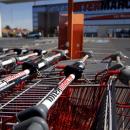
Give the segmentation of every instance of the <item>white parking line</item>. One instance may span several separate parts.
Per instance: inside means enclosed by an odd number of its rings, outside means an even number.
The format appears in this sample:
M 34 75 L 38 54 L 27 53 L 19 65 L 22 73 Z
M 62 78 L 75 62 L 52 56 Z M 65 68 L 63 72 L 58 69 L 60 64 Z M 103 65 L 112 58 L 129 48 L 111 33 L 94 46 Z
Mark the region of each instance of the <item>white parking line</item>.
M 94 55 L 105 55 L 103 54 L 107 55 L 110 55 L 112 53 L 96 53 L 98 52 L 94 53 Z
M 116 51 L 116 49 L 108 49 L 104 48 L 106 49 L 102 48 L 97 47 L 99 48 L 95 47 L 97 48 L 90 48 L 86 47 L 83 49 L 88 49 L 92 50 L 90 49 L 99 50 L 105 50 Z

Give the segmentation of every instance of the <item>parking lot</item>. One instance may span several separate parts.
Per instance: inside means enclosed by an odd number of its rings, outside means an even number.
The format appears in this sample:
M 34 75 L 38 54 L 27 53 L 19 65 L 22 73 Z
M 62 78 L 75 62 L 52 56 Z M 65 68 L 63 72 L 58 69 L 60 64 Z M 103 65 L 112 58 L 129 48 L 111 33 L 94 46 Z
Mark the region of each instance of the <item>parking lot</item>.
M 94 52 L 94 56 L 96 60 L 101 59 L 106 56 L 117 51 L 121 51 L 126 55 L 129 57 L 130 57 L 130 39 L 123 39 L 125 38 L 120 39 L 96 38 L 84 38 L 84 51 L 92 50 Z M 4 39 L 0 39 L 0 47 L 10 48 L 15 47 L 32 48 L 44 48 L 42 49 L 54 48 L 58 46 L 58 38 L 50 38 L 32 39 L 28 39 L 10 38 L 2 38 Z M 126 62 L 127 65 L 130 65 L 130 61 L 129 58 Z

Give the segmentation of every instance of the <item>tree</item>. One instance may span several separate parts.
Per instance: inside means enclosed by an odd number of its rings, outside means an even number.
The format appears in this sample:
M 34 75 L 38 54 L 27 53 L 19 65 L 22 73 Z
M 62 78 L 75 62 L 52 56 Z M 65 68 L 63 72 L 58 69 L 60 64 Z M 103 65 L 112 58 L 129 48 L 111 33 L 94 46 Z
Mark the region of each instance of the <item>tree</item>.
M 11 28 L 8 24 L 7 26 L 6 24 L 5 29 L 10 30 Z

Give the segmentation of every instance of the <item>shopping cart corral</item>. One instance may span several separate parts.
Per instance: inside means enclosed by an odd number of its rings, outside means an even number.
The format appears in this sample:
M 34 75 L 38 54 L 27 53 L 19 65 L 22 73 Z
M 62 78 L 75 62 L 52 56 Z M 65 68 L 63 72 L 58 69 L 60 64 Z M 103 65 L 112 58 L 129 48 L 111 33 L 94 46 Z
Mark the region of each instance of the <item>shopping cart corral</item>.
M 68 75 L 71 73 L 78 75 L 78 73 L 74 73 L 74 71 L 71 71 L 70 68 L 73 70 L 72 66 L 70 66 L 66 69 L 65 69 L 68 64 L 70 64 L 70 61 L 65 61 L 53 66 L 48 69 L 44 70 L 40 70 L 37 78 L 30 81 L 20 90 L 16 91 L 0 101 L 1 104 L 0 109 L 0 122 L 1 130 L 11 130 L 12 128 L 15 130 L 47 130 L 42 127 L 52 130 L 115 130 L 128 130 L 130 126 L 129 119 L 129 87 L 128 83 L 130 79 L 130 68 L 123 65 L 118 61 L 118 64 L 112 65 L 107 68 L 106 63 L 93 63 L 88 60 L 85 68 L 81 65 L 71 61 L 74 66 L 78 66 L 84 69 L 83 71 L 81 68 L 80 73 L 82 70 L 82 77 L 79 76 L 75 81 L 71 83 L 71 82 L 75 77 Z M 63 91 L 64 86 L 68 87 L 61 93 L 57 86 L 62 86 Z M 40 108 L 41 104 L 47 105 L 48 112 L 41 107 Z M 48 102 L 48 98 L 52 103 Z M 69 79 L 65 78 L 69 76 Z M 94 72 L 93 67 L 95 70 Z

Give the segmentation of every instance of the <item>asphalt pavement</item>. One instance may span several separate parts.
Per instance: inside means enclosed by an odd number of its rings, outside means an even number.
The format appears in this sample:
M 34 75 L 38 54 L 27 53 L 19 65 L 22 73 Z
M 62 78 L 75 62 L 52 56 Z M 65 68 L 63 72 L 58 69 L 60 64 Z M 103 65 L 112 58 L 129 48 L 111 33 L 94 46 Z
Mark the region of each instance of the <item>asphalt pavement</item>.
M 3 47 L 8 48 L 18 47 L 27 48 L 41 48 L 45 49 L 57 47 L 58 40 L 56 39 L 58 38 L 49 38 L 33 39 L 17 38 L 1 38 L 0 41 L 0 47 L 5 48 Z
M 128 59 L 125 61 L 127 65 L 130 65 L 130 43 L 130 39 L 120 39 L 114 38 L 116 39 L 112 38 L 114 39 L 108 38 L 85 38 L 84 41 L 84 51 L 92 50 L 94 52 L 94 56 L 96 60 L 99 60 L 105 57 L 106 56 L 107 56 L 118 51 L 121 51 L 122 52 L 129 57 L 129 59 Z
M 130 39 L 126 39 L 122 38 L 118 39 L 116 38 L 110 39 L 112 38 L 84 38 L 84 51 L 92 50 L 94 53 L 94 58 L 97 60 L 99 60 L 105 57 L 106 56 L 110 55 L 111 53 L 115 53 L 117 51 L 121 51 L 126 55 L 129 57 L 130 57 Z M 58 46 L 58 38 L 49 38 L 33 39 L 15 38 L 4 38 L 0 39 L 0 47 L 11 48 L 15 47 L 32 48 L 41 48 L 43 49 L 54 48 Z M 127 61 L 126 59 L 126 64 L 129 65 L 130 65 L 130 59 L 128 59 Z

